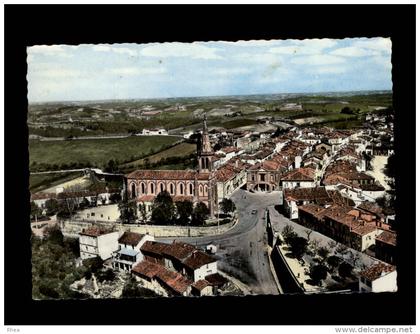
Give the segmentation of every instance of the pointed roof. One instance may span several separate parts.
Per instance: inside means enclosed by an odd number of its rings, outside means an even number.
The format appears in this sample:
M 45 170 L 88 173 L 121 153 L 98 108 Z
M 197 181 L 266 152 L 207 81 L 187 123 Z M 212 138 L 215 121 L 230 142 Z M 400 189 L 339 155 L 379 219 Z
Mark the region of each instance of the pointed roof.
M 204 116 L 203 123 L 203 130 L 201 148 L 201 153 L 207 154 L 211 153 L 212 154 L 214 153 L 212 148 L 211 145 L 208 133 L 207 123 L 207 119 L 205 114 Z

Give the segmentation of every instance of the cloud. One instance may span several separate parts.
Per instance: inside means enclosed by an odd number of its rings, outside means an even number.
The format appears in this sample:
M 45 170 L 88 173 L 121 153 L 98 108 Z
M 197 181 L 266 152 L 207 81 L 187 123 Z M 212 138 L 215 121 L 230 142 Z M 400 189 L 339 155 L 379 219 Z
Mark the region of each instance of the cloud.
M 233 55 L 231 59 L 239 61 L 242 63 L 250 63 L 254 65 L 268 65 L 274 63 L 278 63 L 282 62 L 283 58 L 280 56 L 275 54 L 267 53 L 254 53 L 249 52 L 245 53 L 238 53 Z
M 292 55 L 292 54 L 299 55 L 305 55 L 318 54 L 322 52 L 326 49 L 333 47 L 337 44 L 337 40 L 327 39 L 308 39 L 306 40 L 293 40 L 289 41 L 289 45 L 274 47 L 270 48 L 269 51 L 270 53 Z
M 103 45 L 94 45 L 92 48 L 92 50 L 99 52 L 111 52 L 119 54 L 125 54 L 132 57 L 138 56 L 138 54 L 136 50 L 131 49 L 127 47 L 122 47 Z
M 37 55 L 56 56 L 66 57 L 70 57 L 73 56 L 67 52 L 71 49 L 77 48 L 77 46 L 52 45 L 51 46 L 45 45 L 35 45 L 37 46 L 32 46 L 27 48 L 27 53 L 33 57 L 33 55 Z
M 222 59 L 222 57 L 216 53 L 220 48 L 214 48 L 205 46 L 201 44 L 193 43 L 182 43 L 176 42 L 174 43 L 157 44 L 144 47 L 140 52 L 141 55 L 151 57 L 167 58 L 168 57 L 185 57 L 195 59 Z
M 59 68 L 50 68 L 52 69 L 42 70 L 38 71 L 36 70 L 32 72 L 35 76 L 48 79 L 79 78 L 87 75 L 83 72 L 82 71 L 69 69 Z
M 368 49 L 380 51 L 390 53 L 392 48 L 392 43 L 390 38 L 363 38 L 353 42 L 352 45 L 355 47 Z
M 150 75 L 161 74 L 166 73 L 166 68 L 162 67 L 151 67 L 147 68 L 131 67 L 124 67 L 120 68 L 116 68 L 110 69 L 107 72 L 110 74 L 121 76 L 133 76 L 146 75 Z
M 318 67 L 308 68 L 308 72 L 315 74 L 341 74 L 347 72 L 347 68 L 344 66 L 320 66 Z
M 311 65 L 315 66 L 320 65 L 327 65 L 343 63 L 346 62 L 344 58 L 332 55 L 324 54 L 317 54 L 315 55 L 311 55 L 302 57 L 298 57 L 291 59 L 291 62 L 295 64 L 304 65 Z
M 240 75 L 252 73 L 252 70 L 249 68 L 232 68 L 226 67 L 228 68 L 222 68 L 213 70 L 211 73 L 211 74 L 223 76 L 226 75 L 224 76 Z
M 352 46 L 353 47 L 348 47 L 340 48 L 336 49 L 329 53 L 332 55 L 348 57 L 365 57 L 379 55 L 380 53 L 378 50 L 361 48 Z

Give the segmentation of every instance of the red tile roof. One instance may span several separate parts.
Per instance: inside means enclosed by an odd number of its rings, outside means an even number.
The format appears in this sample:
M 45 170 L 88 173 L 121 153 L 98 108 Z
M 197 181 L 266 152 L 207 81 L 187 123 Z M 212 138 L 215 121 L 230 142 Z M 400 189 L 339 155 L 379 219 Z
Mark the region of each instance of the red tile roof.
M 291 171 L 285 174 L 281 179 L 281 180 L 286 181 L 314 181 L 315 177 L 315 170 L 312 168 L 298 168 L 296 169 Z
M 187 258 L 183 261 L 183 264 L 187 267 L 193 270 L 195 270 L 207 264 L 212 263 L 217 261 L 214 257 L 210 256 L 202 251 L 196 250 Z
M 135 246 L 138 245 L 138 244 L 144 236 L 143 234 L 139 234 L 134 232 L 128 232 L 126 231 L 118 240 L 118 242 L 122 244 L 126 244 Z
M 388 231 L 384 231 L 376 237 L 376 240 L 379 241 L 386 243 L 393 246 L 396 246 L 397 241 L 396 238 L 397 237 L 395 232 Z
M 218 273 L 214 273 L 205 277 L 205 280 L 209 282 L 212 286 L 222 286 L 228 282 L 228 280 L 223 276 Z
M 193 180 L 196 178 L 200 180 L 208 180 L 210 176 L 210 173 L 206 173 L 189 170 L 138 170 L 134 171 L 126 176 L 129 179 L 154 180 Z
M 83 235 L 94 237 L 114 232 L 112 230 L 103 228 L 95 227 L 90 227 L 86 229 L 81 230 L 83 231 L 78 234 Z
M 210 283 L 204 279 L 202 279 L 198 281 L 193 284 L 192 283 L 192 287 L 199 291 L 200 291 L 207 287 L 208 286 L 210 286 Z
M 133 267 L 132 272 L 133 273 L 137 275 L 144 276 L 150 279 L 154 278 L 162 269 L 162 266 L 158 264 L 144 260 L 139 263 L 135 266 Z
M 178 260 L 181 261 L 186 258 L 193 253 L 196 249 L 193 245 L 185 243 L 175 241 L 171 244 L 169 244 L 169 246 L 162 250 L 162 254 L 169 256 Z
M 146 252 L 154 254 L 160 256 L 162 256 L 163 252 L 166 248 L 170 247 L 170 244 L 168 244 L 160 242 L 151 241 L 147 241 L 141 246 L 140 250 L 143 252 Z
M 377 264 L 376 264 L 361 272 L 360 271 L 360 276 L 367 278 L 371 282 L 387 274 L 392 272 L 396 270 L 395 266 L 391 265 L 382 262 Z

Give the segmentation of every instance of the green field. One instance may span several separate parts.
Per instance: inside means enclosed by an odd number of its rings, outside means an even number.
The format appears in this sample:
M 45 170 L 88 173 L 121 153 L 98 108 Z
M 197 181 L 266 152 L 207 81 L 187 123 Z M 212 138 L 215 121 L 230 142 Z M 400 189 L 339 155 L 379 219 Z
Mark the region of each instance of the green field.
M 246 126 L 253 125 L 254 125 L 258 122 L 256 120 L 252 119 L 235 119 L 233 120 L 227 121 L 223 123 L 220 124 L 220 126 L 224 128 L 229 129 Z
M 191 154 L 196 152 L 196 144 L 192 144 L 184 142 L 157 153 L 147 157 L 150 163 L 154 163 L 159 161 L 164 158 L 173 157 L 180 157 L 187 156 Z M 143 165 L 145 160 L 144 158 L 129 163 L 124 165 L 136 166 Z
M 81 176 L 83 174 L 80 172 L 72 172 L 68 173 L 64 173 L 42 174 L 31 174 L 29 178 L 29 190 L 34 193 L 59 184 L 76 178 Z
M 102 167 L 106 165 L 108 161 L 112 159 L 122 163 L 136 160 L 144 156 L 161 150 L 171 145 L 180 140 L 180 138 L 168 136 L 134 136 L 126 138 L 112 139 L 76 140 L 58 141 L 47 141 L 29 140 L 29 155 L 31 167 L 46 165 L 50 167 L 56 166 L 60 168 L 74 164 L 83 164 L 90 166 Z

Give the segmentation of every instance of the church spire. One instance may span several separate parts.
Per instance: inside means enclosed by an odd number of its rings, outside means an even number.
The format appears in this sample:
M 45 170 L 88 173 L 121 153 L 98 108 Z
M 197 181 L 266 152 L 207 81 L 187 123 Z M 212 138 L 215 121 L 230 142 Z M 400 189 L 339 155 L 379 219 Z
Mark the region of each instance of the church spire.
M 207 120 L 206 115 L 204 115 L 203 124 L 203 130 L 202 134 L 201 145 L 198 158 L 199 164 L 199 170 L 204 172 L 208 172 L 212 170 L 212 158 L 214 154 L 210 141 L 207 126 Z
M 202 142 L 201 153 L 208 154 L 213 152 L 210 142 L 209 135 L 208 136 L 207 121 L 206 114 L 204 114 L 203 125 Z

